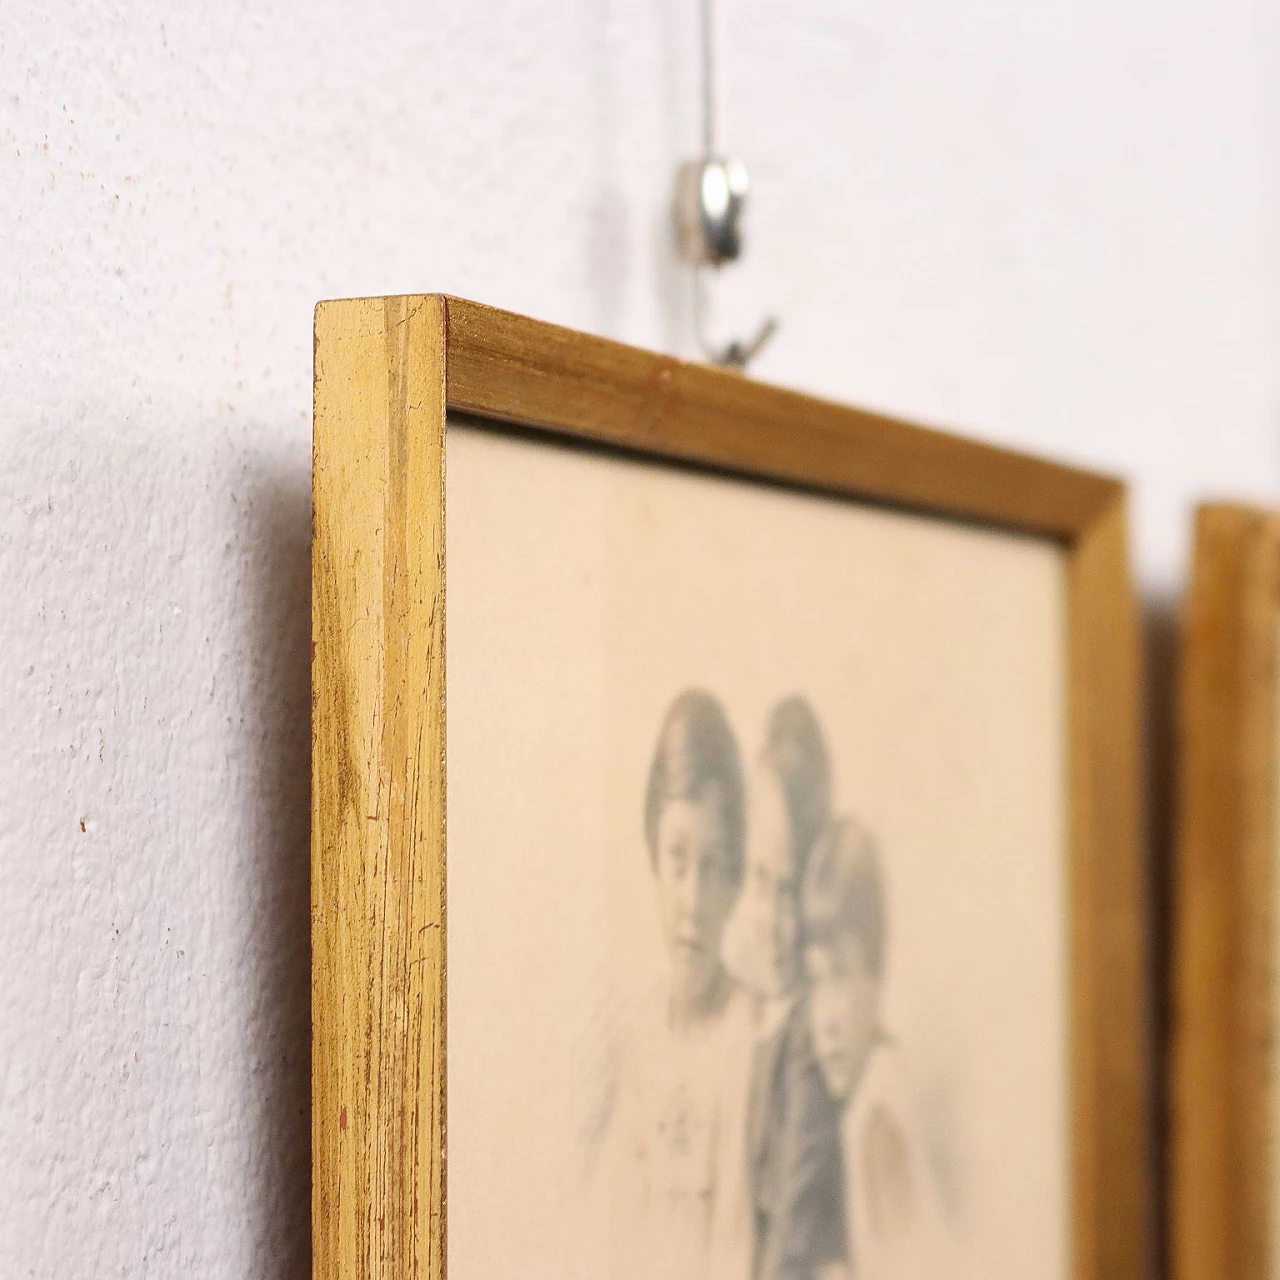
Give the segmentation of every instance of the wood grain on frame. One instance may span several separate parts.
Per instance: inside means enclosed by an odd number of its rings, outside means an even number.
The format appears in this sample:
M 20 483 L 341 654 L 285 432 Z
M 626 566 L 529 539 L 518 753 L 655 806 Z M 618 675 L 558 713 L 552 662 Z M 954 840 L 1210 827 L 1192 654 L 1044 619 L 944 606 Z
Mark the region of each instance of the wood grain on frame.
M 1273 1268 L 1270 1234 L 1272 959 L 1275 832 L 1277 625 L 1280 618 L 1280 515 L 1234 506 L 1208 506 L 1197 513 L 1193 581 L 1185 618 L 1180 698 L 1178 840 L 1174 908 L 1171 1199 L 1174 1280 L 1268 1280 Z
M 1072 538 L 1113 505 L 1123 488 L 1112 479 L 760 383 L 725 369 L 678 360 L 452 298 L 446 300 L 450 408 L 501 420 L 563 431 L 570 435 L 815 489 L 1000 525 L 1059 538 Z
M 1074 1169 L 1075 1275 L 1078 1280 L 1108 1280 L 1145 1275 L 1151 1264 L 1149 1226 L 1151 1148 L 1147 1051 L 1146 919 L 1140 814 L 1135 792 L 1140 746 L 1136 692 L 1139 682 L 1136 609 L 1129 579 L 1126 504 L 1121 497 L 1071 543 L 1068 577 L 1070 758 L 1071 1118 Z
M 387 299 L 318 308 L 316 321 L 313 577 L 312 1001 L 313 1039 L 312 1098 L 314 1274 L 331 1280 L 419 1280 L 444 1275 L 444 1084 L 445 1080 L 443 461 L 444 420 L 441 303 L 435 299 Z
M 1072 1248 L 1075 1280 L 1133 1280 L 1149 1271 L 1150 1157 L 1139 795 L 1137 630 L 1128 568 L 1124 486 L 1115 480 L 759 384 L 725 371 L 675 360 L 446 297 L 427 296 L 323 303 L 317 308 L 314 599 L 313 898 L 313 1132 L 315 1276 L 320 1280 L 420 1280 L 443 1275 L 445 1254 L 444 699 L 443 430 L 449 410 L 744 475 L 1055 538 L 1068 554 L 1069 679 Z

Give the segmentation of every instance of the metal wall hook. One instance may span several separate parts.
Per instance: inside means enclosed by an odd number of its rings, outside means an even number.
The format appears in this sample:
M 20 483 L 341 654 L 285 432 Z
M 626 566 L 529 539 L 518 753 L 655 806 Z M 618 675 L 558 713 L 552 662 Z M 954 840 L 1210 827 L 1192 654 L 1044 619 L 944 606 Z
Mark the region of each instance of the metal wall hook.
M 739 259 L 743 251 L 742 225 L 750 184 L 746 166 L 739 160 L 717 154 L 715 136 L 712 0 L 701 0 L 702 69 L 703 158 L 682 164 L 677 171 L 674 207 L 677 244 L 681 257 L 693 267 L 695 299 L 695 333 L 704 355 L 714 363 L 743 370 L 777 331 L 778 319 L 768 316 L 748 341 L 734 339 L 723 345 L 712 343 L 706 336 L 706 307 L 705 268 L 716 268 Z
M 742 223 L 750 184 L 748 171 L 742 162 L 732 158 L 708 157 L 682 164 L 677 172 L 675 209 L 678 241 L 682 257 L 691 264 L 718 266 L 737 260 L 743 249 Z
M 754 336 L 746 342 L 735 339 L 720 348 L 708 347 L 704 339 L 700 338 L 709 357 L 715 364 L 745 372 L 747 366 L 772 337 L 779 326 L 778 320 L 772 316 L 767 316 L 761 323 Z
M 743 371 L 776 332 L 780 322 L 773 316 L 767 316 L 758 327 L 754 335 L 746 341 L 734 339 L 722 344 L 711 341 L 707 331 L 707 285 L 704 266 L 697 264 L 694 268 L 694 317 L 695 335 L 702 352 L 711 363 Z

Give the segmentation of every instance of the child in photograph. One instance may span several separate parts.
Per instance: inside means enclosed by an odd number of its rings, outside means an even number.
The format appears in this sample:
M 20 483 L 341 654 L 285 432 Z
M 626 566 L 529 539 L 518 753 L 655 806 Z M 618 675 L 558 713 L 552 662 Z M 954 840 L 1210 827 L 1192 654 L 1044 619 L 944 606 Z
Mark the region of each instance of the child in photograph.
M 644 827 L 667 962 L 663 991 L 627 1053 L 615 1117 L 621 1165 L 611 1208 L 618 1247 L 614 1274 L 661 1280 L 748 1280 L 751 1242 L 745 1151 L 746 1114 L 753 1035 L 750 1001 L 722 964 L 722 930 L 739 893 L 743 875 L 744 791 L 737 743 L 717 699 L 702 691 L 686 691 L 675 700 L 664 721 L 651 766 L 644 811 Z
M 838 1130 L 839 1108 L 824 1080 L 811 1043 L 800 940 L 800 889 L 809 853 L 829 818 L 830 774 L 827 751 L 816 715 L 806 700 L 794 695 L 777 704 L 769 717 L 764 747 L 752 778 L 749 802 L 745 883 L 727 938 L 730 964 L 753 995 L 758 1043 L 754 1055 L 747 1139 L 752 1209 L 752 1280 L 809 1280 L 825 1265 L 845 1258 L 844 1201 Z
M 756 999 L 762 1029 L 770 1032 L 779 1026 L 806 984 L 799 937 L 800 886 L 810 850 L 830 818 L 830 767 L 827 749 L 817 717 L 806 699 L 795 694 L 777 703 L 768 717 L 764 744 L 756 763 L 749 792 L 744 887 L 726 932 L 726 957 L 732 969 Z
M 846 1193 L 847 1266 L 830 1268 L 823 1279 L 900 1280 L 940 1274 L 940 1217 L 935 1187 L 900 1054 L 882 1026 L 880 1010 L 886 939 L 884 892 L 876 849 L 868 832 L 851 818 L 833 823 L 816 844 L 810 859 L 803 890 L 806 967 L 813 985 L 809 1001 L 813 1045 L 827 1084 L 842 1106 L 840 1129 Z

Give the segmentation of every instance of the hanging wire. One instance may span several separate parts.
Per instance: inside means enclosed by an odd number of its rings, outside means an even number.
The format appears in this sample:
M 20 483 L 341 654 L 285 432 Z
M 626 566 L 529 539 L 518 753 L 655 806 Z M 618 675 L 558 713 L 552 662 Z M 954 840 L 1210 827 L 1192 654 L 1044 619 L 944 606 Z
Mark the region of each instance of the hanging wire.
M 712 160 L 716 155 L 715 127 L 716 123 L 714 65 L 714 0 L 700 0 L 701 71 L 702 79 L 702 128 L 703 160 Z

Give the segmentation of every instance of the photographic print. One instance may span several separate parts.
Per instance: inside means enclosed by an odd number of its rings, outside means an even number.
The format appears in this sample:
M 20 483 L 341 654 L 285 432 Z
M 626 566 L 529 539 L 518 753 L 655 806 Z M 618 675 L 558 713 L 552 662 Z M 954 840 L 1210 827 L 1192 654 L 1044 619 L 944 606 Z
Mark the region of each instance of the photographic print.
M 491 1280 L 512 1275 L 559 1280 L 1136 1280 L 1148 1271 L 1151 1154 L 1138 789 L 1137 649 L 1122 483 L 450 298 L 418 296 L 330 302 L 317 308 L 313 574 L 312 1063 L 313 1232 L 316 1280 Z
M 728 1280 L 901 1276 L 1066 1277 L 1068 1212 L 1062 552 L 1050 545 L 525 440 L 454 421 L 447 440 L 449 604 L 449 1009 L 485 1012 L 450 1024 L 450 1257 L 459 1273 Z

